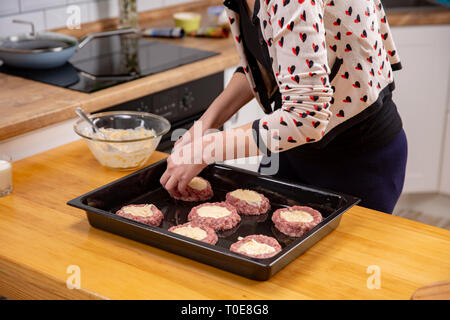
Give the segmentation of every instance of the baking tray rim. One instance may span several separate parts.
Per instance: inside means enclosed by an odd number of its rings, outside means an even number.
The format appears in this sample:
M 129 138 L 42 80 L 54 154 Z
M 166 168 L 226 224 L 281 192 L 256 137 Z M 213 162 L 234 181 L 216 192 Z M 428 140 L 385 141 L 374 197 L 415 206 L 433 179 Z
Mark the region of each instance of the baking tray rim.
M 166 162 L 165 158 L 120 178 L 110 182 L 73 199 L 68 201 L 66 204 L 73 207 L 92 213 L 98 214 L 139 228 L 148 231 L 155 232 L 161 236 L 165 236 L 177 241 L 186 245 L 193 246 L 217 253 L 224 254 L 232 258 L 256 265 L 266 268 L 271 268 L 297 247 L 307 240 L 351 208 L 359 203 L 361 199 L 353 196 L 325 189 L 304 184 L 295 183 L 289 180 L 260 175 L 252 171 L 234 167 L 228 165 L 215 163 L 210 165 L 229 170 L 238 171 L 255 176 L 257 176 L 261 179 L 276 182 L 281 182 L 285 185 L 298 186 L 313 191 L 326 193 L 341 197 L 348 202 L 344 206 L 338 209 L 331 214 L 303 236 L 293 241 L 284 247 L 278 254 L 273 257 L 265 259 L 260 259 L 249 257 L 232 252 L 228 249 L 186 237 L 177 234 L 161 228 L 143 224 L 136 221 L 119 216 L 111 212 L 86 205 L 81 200 L 92 194 L 105 189 L 114 184 L 118 183 L 142 172 Z M 129 239 L 131 239 L 120 235 L 119 236 Z

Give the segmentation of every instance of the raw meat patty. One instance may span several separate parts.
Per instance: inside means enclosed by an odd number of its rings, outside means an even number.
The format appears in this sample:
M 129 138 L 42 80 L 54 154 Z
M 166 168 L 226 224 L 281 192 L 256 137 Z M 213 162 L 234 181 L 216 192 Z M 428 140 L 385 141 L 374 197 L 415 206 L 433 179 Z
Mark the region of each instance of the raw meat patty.
M 118 215 L 132 220 L 134 220 L 148 225 L 155 226 L 159 226 L 164 217 L 162 213 L 155 205 L 151 204 L 139 204 L 133 205 L 128 205 L 123 207 L 115 213 Z
M 294 237 L 299 237 L 310 230 L 315 226 L 322 221 L 322 217 L 319 211 L 305 206 L 292 206 L 292 207 L 280 209 L 277 210 L 273 213 L 272 220 L 276 228 L 281 232 L 287 235 Z
M 192 221 L 193 222 L 188 222 L 184 224 L 174 226 L 168 229 L 171 232 L 178 234 L 197 240 L 214 245 L 218 242 L 218 237 L 215 231 L 211 228 L 205 225 Z
M 231 251 L 245 255 L 251 257 L 261 259 L 268 258 L 272 257 L 282 250 L 281 246 L 275 238 L 262 235 L 251 235 L 247 236 L 241 240 L 236 242 L 231 245 L 230 250 Z
M 266 213 L 270 208 L 269 200 L 262 194 L 252 190 L 244 189 L 238 189 L 231 192 L 227 193 L 226 198 L 226 202 L 234 206 L 240 214 L 253 215 L 258 215 Z
M 204 203 L 193 208 L 191 210 L 188 216 L 188 220 L 197 222 L 208 226 L 216 230 L 226 230 L 231 229 L 239 223 L 241 219 L 235 208 L 231 205 L 225 202 L 217 202 L 213 203 Z
M 193 202 L 196 201 L 204 201 L 208 200 L 214 196 L 213 191 L 210 183 L 206 180 L 200 177 L 194 177 L 188 184 L 186 189 L 187 195 L 185 196 L 180 196 L 172 195 L 172 197 L 178 200 Z

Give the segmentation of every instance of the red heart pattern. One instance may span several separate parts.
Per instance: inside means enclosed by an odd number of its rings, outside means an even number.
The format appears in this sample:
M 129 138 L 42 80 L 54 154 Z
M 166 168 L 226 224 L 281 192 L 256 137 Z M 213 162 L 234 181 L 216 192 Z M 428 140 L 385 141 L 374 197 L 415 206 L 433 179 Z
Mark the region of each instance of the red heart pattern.
M 399 62 L 399 57 L 391 36 L 385 13 L 380 0 L 352 0 L 346 1 L 326 0 L 265 0 L 260 3 L 261 8 L 257 15 L 260 21 L 261 30 L 275 71 L 276 80 L 282 94 L 283 107 L 274 112 L 263 117 L 260 122 L 261 129 L 271 133 L 267 139 L 278 140 L 276 150 L 286 150 L 301 144 L 315 142 L 334 127 L 361 112 L 377 99 L 378 93 L 392 81 L 392 64 Z M 241 36 L 239 14 L 227 8 L 230 25 L 240 54 L 243 68 L 257 99 L 260 100 L 254 80 L 253 69 L 249 68 L 244 49 L 245 41 Z M 342 58 L 343 65 L 337 70 L 327 63 Z M 225 0 L 226 6 L 235 0 Z M 336 76 L 330 77 L 331 68 Z

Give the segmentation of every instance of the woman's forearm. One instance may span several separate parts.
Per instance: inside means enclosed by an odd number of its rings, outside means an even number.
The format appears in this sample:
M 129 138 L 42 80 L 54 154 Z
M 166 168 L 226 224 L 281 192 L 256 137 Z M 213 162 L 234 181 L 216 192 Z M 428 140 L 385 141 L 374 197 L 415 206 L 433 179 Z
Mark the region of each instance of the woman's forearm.
M 222 93 L 216 98 L 200 119 L 202 122 L 203 132 L 209 129 L 216 129 L 220 127 L 234 114 L 254 97 L 252 91 L 244 74 L 236 72 L 232 77 L 229 83 Z
M 236 128 L 233 128 L 207 135 L 201 138 L 202 152 L 202 158 L 205 163 L 210 163 L 228 160 L 244 158 L 262 155 L 254 140 L 253 135 L 252 123 L 248 123 Z M 195 147 L 195 141 L 194 144 L 194 153 L 199 149 Z
M 235 72 L 226 88 L 223 91 L 213 102 L 201 117 L 183 136 L 182 138 L 175 143 L 175 148 L 179 148 L 196 139 L 204 135 L 207 130 L 212 129 L 218 129 L 234 114 L 254 97 L 245 75 L 239 72 Z

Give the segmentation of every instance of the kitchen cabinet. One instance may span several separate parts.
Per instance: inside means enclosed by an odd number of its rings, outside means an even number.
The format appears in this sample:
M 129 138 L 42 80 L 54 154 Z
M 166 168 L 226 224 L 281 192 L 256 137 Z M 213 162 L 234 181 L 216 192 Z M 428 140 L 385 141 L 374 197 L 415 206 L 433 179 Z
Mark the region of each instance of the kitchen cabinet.
M 408 159 L 404 192 L 408 193 L 435 192 L 439 191 L 441 159 L 446 121 L 448 93 L 449 89 L 449 61 L 450 43 L 447 38 L 450 33 L 450 25 L 440 26 L 419 26 L 397 27 L 392 28 L 392 32 L 403 66 L 402 70 L 394 73 L 396 88 L 393 95 L 403 122 L 408 141 Z
M 11 155 L 13 162 L 33 155 L 79 139 L 81 138 L 74 132 L 73 127 L 74 124 L 77 119 L 71 119 L 52 125 L 41 128 L 6 140 L 0 141 L 0 153 Z

